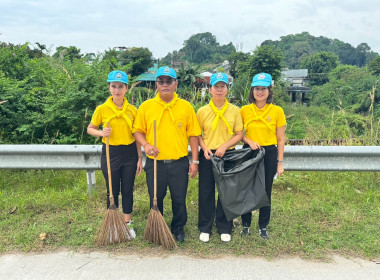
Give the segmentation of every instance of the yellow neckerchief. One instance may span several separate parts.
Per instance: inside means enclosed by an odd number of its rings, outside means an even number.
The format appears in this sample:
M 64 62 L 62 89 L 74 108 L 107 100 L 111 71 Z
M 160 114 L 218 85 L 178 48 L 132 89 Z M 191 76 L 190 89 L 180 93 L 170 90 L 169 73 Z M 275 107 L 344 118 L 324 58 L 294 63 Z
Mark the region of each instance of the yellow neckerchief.
M 226 98 L 225 101 L 225 102 L 221 110 L 219 111 L 216 107 L 213 101 L 213 99 L 212 98 L 209 104 L 215 114 L 216 115 L 212 124 L 212 129 L 215 130 L 217 126 L 219 119 L 221 118 L 226 125 L 228 129 L 229 134 L 233 135 L 234 134 L 229 124 L 223 115 L 226 111 L 228 107 L 229 104 Z
M 106 124 L 112 119 L 118 117 L 122 117 L 126 122 L 130 129 L 131 131 L 132 129 L 132 121 L 128 116 L 126 113 L 129 104 L 126 98 L 124 96 L 124 101 L 123 106 L 121 110 L 117 110 L 117 108 L 115 104 L 113 102 L 113 98 L 111 95 L 106 101 L 104 104 L 110 108 L 114 113 L 115 114 L 106 119 L 103 126 L 105 127 Z
M 157 127 L 158 127 L 163 114 L 166 109 L 168 110 L 172 119 L 173 123 L 175 122 L 175 119 L 171 109 L 176 103 L 179 99 L 177 94 L 174 91 L 173 99 L 168 103 L 167 103 L 161 99 L 160 94 L 161 93 L 157 93 L 156 97 L 154 99 L 155 101 L 163 106 L 163 108 L 157 121 Z
M 275 131 L 268 123 L 264 118 L 265 116 L 270 110 L 273 106 L 273 104 L 269 104 L 267 108 L 261 116 L 258 116 L 254 107 L 255 105 L 257 108 L 257 105 L 253 103 L 250 107 L 252 109 L 254 116 L 246 122 L 245 122 L 244 126 L 245 130 L 247 130 L 248 124 L 253 121 L 260 121 L 264 122 L 265 125 L 271 130 L 275 132 Z

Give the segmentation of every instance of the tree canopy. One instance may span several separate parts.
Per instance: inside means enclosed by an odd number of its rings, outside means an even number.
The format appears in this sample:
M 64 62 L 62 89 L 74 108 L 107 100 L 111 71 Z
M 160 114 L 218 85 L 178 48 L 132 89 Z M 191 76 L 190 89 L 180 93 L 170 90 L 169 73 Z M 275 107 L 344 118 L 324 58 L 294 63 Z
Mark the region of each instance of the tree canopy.
M 182 48 L 178 51 L 169 52 L 162 60 L 162 64 L 170 65 L 171 62 L 185 60 L 191 63 L 219 63 L 227 60 L 229 55 L 236 50 L 234 46 L 231 42 L 225 45 L 220 45 L 217 41 L 215 35 L 209 32 L 204 32 L 191 35 L 188 39 L 184 41 Z
M 244 73 L 248 73 L 251 77 L 260 72 L 265 72 L 271 74 L 274 80 L 280 79 L 281 73 L 281 65 L 283 57 L 281 50 L 273 46 L 266 45 L 258 47 L 251 53 L 247 53 L 245 54 L 241 52 L 232 53 L 229 58 L 229 60 L 233 76 L 238 77 Z
M 328 78 L 330 71 L 334 69 L 339 63 L 338 56 L 332 53 L 328 52 L 319 52 L 308 56 L 303 59 L 301 63 L 301 67 L 309 70 L 310 85 L 320 85 L 324 84 L 328 82 Z
M 128 74 L 132 76 L 137 76 L 147 71 L 149 67 L 153 66 L 152 58 L 152 54 L 149 50 L 148 48 L 136 47 L 132 47 L 120 53 L 118 59 L 119 60 L 121 65 L 128 65 L 130 70 L 129 70 Z
M 336 39 L 330 39 L 323 36 L 316 37 L 311 35 L 307 32 L 303 32 L 299 34 L 292 34 L 281 37 L 280 40 L 275 41 L 271 40 L 265 40 L 261 45 L 273 45 L 281 49 L 285 57 L 284 61 L 287 67 L 293 69 L 299 68 L 303 59 L 307 56 L 317 52 L 331 52 L 338 56 L 340 64 L 354 65 L 360 67 L 367 65 L 370 61 L 374 59 L 378 54 L 372 51 L 368 44 L 364 43 L 359 44 L 356 48 L 349 44 Z

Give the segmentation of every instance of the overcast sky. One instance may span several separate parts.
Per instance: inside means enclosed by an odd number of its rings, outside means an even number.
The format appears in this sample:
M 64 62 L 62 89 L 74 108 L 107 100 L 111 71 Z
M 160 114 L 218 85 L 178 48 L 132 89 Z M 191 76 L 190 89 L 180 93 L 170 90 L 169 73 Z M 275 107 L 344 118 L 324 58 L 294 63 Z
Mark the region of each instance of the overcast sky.
M 194 34 L 204 32 L 211 32 L 220 44 L 242 44 L 242 52 L 252 51 L 266 39 L 279 40 L 281 36 L 300 33 L 306 31 L 315 36 L 322 36 L 347 42 L 355 47 L 362 42 L 368 43 L 373 51 L 380 53 L 380 0 L 357 1 L 345 0 L 324 1 L 318 0 L 264 0 L 260 1 L 250 0 L 193 0 L 189 1 L 117 0 L 100 1 L 96 0 L 0 0 L 0 41 L 17 44 L 38 42 L 46 45 L 54 53 L 57 46 L 76 46 L 84 53 L 91 52 L 98 53 L 117 46 L 136 47 L 147 47 L 158 58 L 165 56 L 168 52 L 181 49 L 184 41 Z

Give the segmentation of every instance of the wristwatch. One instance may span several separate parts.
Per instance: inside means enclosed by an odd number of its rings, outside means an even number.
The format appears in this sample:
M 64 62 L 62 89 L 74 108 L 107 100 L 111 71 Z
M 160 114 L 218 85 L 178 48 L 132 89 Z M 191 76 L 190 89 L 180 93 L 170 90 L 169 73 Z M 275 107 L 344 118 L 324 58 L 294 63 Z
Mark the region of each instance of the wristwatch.
M 197 160 L 192 160 L 192 163 L 194 163 L 198 165 L 199 163 L 199 161 Z

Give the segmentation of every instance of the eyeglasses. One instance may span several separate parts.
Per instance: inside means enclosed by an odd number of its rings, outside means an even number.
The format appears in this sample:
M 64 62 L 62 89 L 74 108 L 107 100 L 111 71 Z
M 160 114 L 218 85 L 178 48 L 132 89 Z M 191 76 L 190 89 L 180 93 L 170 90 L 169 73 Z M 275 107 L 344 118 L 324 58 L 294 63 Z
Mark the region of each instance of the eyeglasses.
M 165 81 L 163 80 L 158 80 L 156 81 L 160 86 L 161 84 L 161 86 L 165 84 L 167 85 L 171 85 L 175 80 L 173 79 L 169 79 Z
M 259 88 L 258 87 L 254 87 L 254 91 L 259 92 L 259 91 L 263 91 L 263 92 L 267 90 L 269 88 L 265 87 Z

